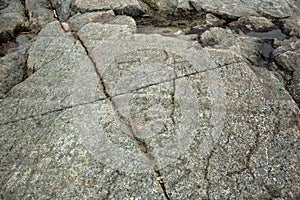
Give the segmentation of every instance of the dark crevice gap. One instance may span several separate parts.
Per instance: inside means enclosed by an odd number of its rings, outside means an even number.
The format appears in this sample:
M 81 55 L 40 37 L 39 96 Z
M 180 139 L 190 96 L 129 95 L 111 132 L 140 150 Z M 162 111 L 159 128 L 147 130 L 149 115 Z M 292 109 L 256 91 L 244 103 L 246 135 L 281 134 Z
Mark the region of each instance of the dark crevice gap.
M 175 115 L 175 111 L 176 107 L 175 103 L 176 97 L 175 99 L 176 91 L 176 84 L 177 76 L 174 68 L 175 77 L 173 81 L 172 80 L 173 91 L 171 95 L 173 96 L 171 96 L 172 106 L 172 110 L 170 116 L 171 114 L 171 119 L 174 126 L 175 126 L 176 123 L 174 115 Z M 174 129 L 173 132 L 175 132 Z
M 109 93 L 108 93 L 102 77 L 102 76 L 99 71 L 95 62 L 92 57 L 91 57 L 87 47 L 86 47 L 84 43 L 81 39 L 77 34 L 78 33 L 73 33 L 73 37 L 78 41 L 79 41 L 81 45 L 84 49 L 86 53 L 86 54 L 91 62 L 92 62 L 94 69 L 94 70 L 97 75 L 99 79 L 99 83 L 102 88 L 102 91 L 106 98 L 111 101 L 111 97 L 112 98 Z
M 77 38 L 86 51 L 87 55 L 93 64 L 96 73 L 99 79 L 100 85 L 102 86 L 103 92 L 106 98 L 111 104 L 115 114 L 115 116 L 119 122 L 125 126 L 128 132 L 127 133 L 125 132 L 126 136 L 132 141 L 136 144 L 137 147 L 147 158 L 150 161 L 152 170 L 154 170 L 155 174 L 159 177 L 161 177 L 161 175 L 160 171 L 156 169 L 156 164 L 155 157 L 150 153 L 149 148 L 145 141 L 144 141 L 136 135 L 136 132 L 133 126 L 119 111 L 117 106 L 113 100 L 113 97 L 107 92 L 104 81 L 102 76 L 98 70 L 95 62 L 90 55 L 87 48 L 84 44 L 84 43 L 80 38 L 78 35 Z M 158 181 L 161 188 L 166 199 L 169 200 L 169 199 L 163 179 L 159 179 Z
M 274 60 L 272 56 L 273 51 L 276 49 L 273 44 L 275 39 L 280 40 L 282 40 L 281 41 L 289 38 L 290 36 L 284 33 L 282 29 L 279 26 L 275 25 L 277 26 L 270 28 L 272 29 L 268 29 L 257 31 L 253 31 L 243 30 L 244 33 L 249 36 L 254 37 L 260 38 L 262 42 L 261 41 L 261 46 L 259 50 L 260 51 L 261 59 L 266 62 L 267 62 L 267 66 L 273 65 L 271 64 L 274 63 Z
M 52 11 L 53 13 L 53 17 L 59 21 L 61 21 L 58 15 L 57 16 L 57 12 L 54 6 L 51 1 L 52 0 L 47 0 L 49 5 L 49 7 Z
M 27 7 L 26 6 L 26 2 L 25 1 L 27 0 L 20 0 L 20 1 L 24 8 L 24 12 L 25 16 L 28 20 L 29 22 L 30 18 L 29 13 Z
M 275 39 L 282 40 L 287 39 L 290 37 L 281 31 L 283 30 L 279 29 L 281 28 L 275 27 L 274 29 L 274 26 L 271 30 L 259 31 L 250 31 L 245 33 L 246 35 L 260 38 L 265 39 L 270 39 L 268 40 Z
M 174 117 L 175 111 L 176 106 L 175 105 L 176 86 L 176 81 L 178 78 L 175 67 L 173 69 L 174 77 L 172 81 L 172 86 L 173 90 L 171 94 L 171 98 L 172 110 L 170 114 L 171 119 L 174 126 L 175 129 L 175 126 L 176 122 Z M 175 59 L 173 59 L 169 56 L 169 53 L 165 50 L 163 51 L 166 56 L 165 62 L 168 62 L 169 59 L 171 59 L 173 60 L 170 60 L 172 63 L 174 67 L 176 63 L 175 64 Z M 172 131 L 175 133 L 175 130 Z
M 119 122 L 123 125 L 124 125 L 127 130 L 127 132 L 124 131 L 127 137 L 134 142 L 139 150 L 145 155 L 152 165 L 152 167 L 155 166 L 155 159 L 153 155 L 149 152 L 149 148 L 145 141 L 138 137 L 137 136 L 136 132 L 133 126 L 128 119 L 121 114 L 118 109 L 117 106 L 111 97 L 109 96 L 108 100 L 109 100 L 111 104 L 115 114 L 115 116 Z
M 163 192 L 164 196 L 167 200 L 170 200 L 170 198 L 167 192 L 166 186 L 163 178 L 159 170 L 154 170 L 155 174 L 157 178 L 157 180 Z

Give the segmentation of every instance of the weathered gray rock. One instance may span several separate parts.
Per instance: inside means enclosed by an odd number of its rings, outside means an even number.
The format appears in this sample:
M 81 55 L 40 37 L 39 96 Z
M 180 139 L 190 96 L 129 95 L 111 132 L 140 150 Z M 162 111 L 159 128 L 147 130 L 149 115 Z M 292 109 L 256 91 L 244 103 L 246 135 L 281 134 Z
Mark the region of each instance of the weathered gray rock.
M 115 15 L 113 11 L 111 10 L 109 11 L 91 12 L 83 14 L 78 14 L 71 17 L 68 22 L 69 22 L 70 26 L 73 31 L 77 32 L 80 28 L 89 23 L 99 23 L 103 24 L 113 19 Z
M 176 13 L 185 12 L 195 11 L 195 9 L 198 13 L 209 12 L 218 15 L 222 16 L 225 18 L 236 19 L 243 16 L 268 16 L 278 18 L 283 18 L 288 17 L 296 13 L 300 10 L 299 6 L 297 2 L 293 0 L 284 1 L 284 2 L 277 0 L 278 1 L 270 0 L 261 1 L 253 0 L 244 1 L 234 0 L 225 0 L 217 1 L 209 0 L 211 1 L 203 0 L 192 0 L 188 1 L 170 0 L 167 1 L 163 0 L 145 0 L 143 2 L 153 9 L 158 11 L 176 15 Z
M 289 33 L 289 34 L 293 36 L 298 36 L 296 37 L 300 38 L 300 22 L 299 17 L 300 19 L 300 14 L 296 15 L 294 15 L 289 18 L 284 20 L 284 27 L 285 31 Z
M 90 23 L 81 28 L 78 32 L 78 35 L 87 48 L 88 52 L 89 51 L 101 44 L 103 39 L 113 37 L 116 35 L 121 37 L 125 34 L 130 34 L 128 33 L 136 31 L 131 29 L 133 28 L 129 25 L 122 25 L 108 24 Z M 117 42 L 120 39 L 116 39 Z
M 10 53 L 16 50 L 18 46 L 16 43 L 17 42 L 12 41 L 8 41 L 6 42 L 0 43 L 0 56 L 2 57 L 9 53 Z
M 295 38 L 282 42 L 280 42 L 280 46 L 273 52 L 273 56 L 275 61 L 290 77 L 287 78 L 287 86 L 293 97 L 296 102 L 300 105 L 300 65 L 299 67 L 300 59 L 300 40 Z
M 159 0 L 145 0 L 141 2 L 143 2 L 149 7 L 160 12 L 171 14 L 177 14 L 175 13 L 179 11 L 182 12 L 187 12 L 192 10 L 193 9 L 189 2 L 190 1 L 185 1 L 169 0 L 165 1 Z
M 138 16 L 145 12 L 144 11 L 142 7 L 140 5 L 138 0 L 128 0 L 124 1 L 114 0 L 103 1 L 93 0 L 74 0 L 72 3 L 72 9 L 75 11 L 84 12 L 88 12 L 106 10 L 113 10 L 119 14 L 129 15 L 132 16 Z
M 9 1 L 1 1 L 0 16 L 0 25 L 1 23 L 0 30 L 0 42 L 4 42 L 5 41 L 10 40 L 15 37 L 15 32 L 21 31 L 23 29 L 27 26 L 26 22 L 27 22 L 24 11 L 24 7 L 19 0 L 13 0 Z
M 285 2 L 280 1 L 268 0 L 262 1 L 252 0 L 246 1 L 232 0 L 212 1 L 214 0 L 209 1 L 205 0 L 192 0 L 190 1 L 194 8 L 200 11 L 203 9 L 206 11 L 214 13 L 229 18 L 238 18 L 242 16 L 259 16 L 263 15 L 278 18 L 284 18 L 292 15 L 299 12 L 299 8 L 294 0 L 284 1 Z
M 161 192 L 160 192 L 151 173 L 137 174 L 127 174 L 113 169 L 104 165 L 101 160 L 95 159 L 78 140 L 78 130 L 70 120 L 74 118 L 75 113 L 79 114 L 82 111 L 85 115 L 85 111 L 92 109 L 98 113 L 105 114 L 97 108 L 104 104 L 98 102 L 93 104 L 80 106 L 71 109 L 42 116 L 19 121 L 18 122 L 1 126 L 1 157 L 7 157 L 7 159 L 1 161 L 1 198 L 5 199 L 18 198 L 73 198 L 96 198 L 100 199 L 107 198 L 115 199 L 124 198 L 129 198 L 133 196 L 142 196 L 149 199 L 163 199 Z M 24 132 L 19 135 L 19 131 Z
M 115 16 L 114 12 L 111 10 L 107 11 L 91 12 L 88 13 L 75 15 L 69 19 L 68 23 L 69 23 L 71 29 L 76 32 L 80 30 L 83 26 L 89 23 L 109 24 L 116 25 L 123 25 L 127 27 L 129 32 L 129 29 L 131 29 L 130 33 L 131 32 L 136 32 L 136 25 L 135 20 L 131 17 L 123 15 L 121 15 Z
M 128 31 L 132 33 L 135 33 L 137 29 L 137 26 L 135 20 L 131 17 L 123 15 L 119 15 L 112 18 L 112 20 L 107 22 L 107 24 L 123 25 L 128 26 Z
M 80 28 L 76 37 L 70 32 L 64 32 L 58 22 L 52 22 L 43 29 L 29 51 L 28 67 L 35 68 L 35 72 L 0 102 L 0 160 L 2 177 L 0 178 L 1 198 L 8 199 L 40 198 L 153 199 L 267 199 L 275 198 L 292 199 L 299 197 L 299 160 L 297 154 L 299 150 L 299 109 L 289 94 L 271 72 L 263 71 L 259 77 L 244 58 L 244 52 L 237 48 L 232 48 L 234 35 L 222 48 L 220 43 L 204 48 L 192 41 L 154 35 L 134 34 L 129 25 L 89 23 Z M 227 30 L 218 30 L 217 36 Z
M 34 74 L 14 88 L 6 98 L 2 100 L 0 109 L 1 113 L 1 119 L 4 124 L 9 122 L 27 118 L 31 116 L 37 116 L 45 113 L 49 113 L 76 105 L 94 101 L 103 97 L 98 93 L 94 93 L 98 85 L 92 63 L 89 59 L 84 48 L 81 46 L 80 42 L 75 40 L 71 33 L 64 33 L 58 21 L 49 24 L 42 30 L 30 49 L 27 64 L 28 71 Z M 93 93 L 94 94 L 75 98 L 71 95 L 75 92 L 81 91 L 83 86 L 91 86 L 90 89 L 84 89 L 87 94 Z
M 55 14 L 51 5 L 48 0 L 25 0 L 25 6 L 28 13 L 29 19 L 29 25 L 31 30 L 35 32 L 39 32 L 45 25 L 53 21 L 55 21 Z
M 32 42 L 29 40 L 33 37 L 31 36 L 20 35 L 17 38 L 18 47 L 13 51 L 0 58 L 0 98 L 3 98 L 7 92 L 13 88 L 16 85 L 24 80 L 27 76 L 27 70 L 26 66 L 27 56 L 28 58 L 27 52 Z
M 257 59 L 260 55 L 260 53 L 261 39 L 247 36 L 248 35 L 240 34 L 238 35 L 233 33 L 230 29 L 216 28 L 211 28 L 211 29 L 204 32 L 200 37 L 200 42 L 203 47 L 208 46 L 212 47 L 216 49 L 229 49 L 234 51 L 239 55 L 250 60 L 252 61 L 250 62 L 256 63 Z
M 71 6 L 72 0 L 50 0 L 50 3 L 51 1 L 53 7 L 55 10 L 58 17 L 61 21 L 67 21 L 72 13 L 71 12 Z
M 258 31 L 262 30 L 266 30 L 270 29 L 274 27 L 274 25 L 271 20 L 264 17 L 245 16 L 244 16 L 242 17 L 240 17 L 237 22 L 241 25 L 246 27 L 247 29 L 252 30 L 256 30 Z

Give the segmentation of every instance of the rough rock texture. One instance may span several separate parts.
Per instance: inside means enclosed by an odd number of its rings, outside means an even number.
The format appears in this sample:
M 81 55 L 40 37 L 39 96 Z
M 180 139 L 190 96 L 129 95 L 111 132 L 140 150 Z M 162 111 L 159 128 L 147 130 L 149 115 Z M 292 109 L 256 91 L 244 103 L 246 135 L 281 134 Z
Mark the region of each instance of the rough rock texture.
M 72 7 L 74 11 L 86 12 L 104 10 L 113 10 L 118 13 L 121 14 L 125 14 L 133 16 L 137 16 L 141 15 L 144 11 L 142 7 L 140 5 L 138 0 L 127 0 L 123 1 L 115 0 L 102 1 L 94 0 L 74 0 L 72 4 Z
M 55 13 L 53 13 L 53 9 L 52 6 L 48 0 L 25 0 L 25 4 L 26 10 L 28 14 L 29 20 L 29 25 L 32 30 L 40 31 L 46 24 L 55 20 Z
M 276 49 L 273 53 L 273 56 L 277 64 L 281 67 L 286 71 L 289 72 L 290 77 L 288 77 L 288 88 L 297 103 L 300 104 L 300 59 L 299 61 L 300 55 L 300 41 L 295 38 L 291 39 L 283 42 L 281 42 L 281 46 Z
M 28 57 L 27 52 L 31 44 L 30 40 L 33 36 L 19 35 L 16 40 L 19 46 L 13 51 L 0 58 L 0 98 L 3 98 L 6 93 L 16 85 L 24 80 L 27 76 L 27 69 L 26 65 L 27 57 Z
M 31 41 L 23 33 L 17 37 L 12 34 L 9 42 L 1 44 L 0 90 L 3 94 L 0 103 L 0 199 L 300 199 L 299 156 L 300 117 L 299 102 L 299 41 L 295 14 L 300 10 L 295 1 L 204 1 L 200 0 L 184 1 L 175 0 L 111 1 L 51 0 L 26 2 L 38 5 L 34 15 L 29 16 L 28 32 L 38 32 Z M 7 2 L 0 0 L 0 8 L 11 6 Z M 26 7 L 29 14 L 31 7 Z
M 208 0 L 192 0 L 188 1 L 176 0 L 143 0 L 143 2 L 153 9 L 172 14 L 177 11 L 188 11 L 195 10 L 199 12 L 210 12 L 219 15 L 224 15 L 230 18 L 236 18 L 244 16 L 258 16 L 262 15 L 265 16 L 269 16 L 277 18 L 283 18 L 288 17 L 295 13 L 299 12 L 299 7 L 294 0 L 288 0 L 283 2 L 279 0 L 266 0 L 262 1 L 252 0 L 245 1 L 235 0 L 224 0 L 220 1 Z
M 240 17 L 237 22 L 240 24 L 244 25 L 247 28 L 251 30 L 261 30 L 270 29 L 274 27 L 274 25 L 271 20 L 264 17 L 259 17 L 249 16 L 243 17 L 245 16 L 241 17 Z
M 284 27 L 286 31 L 287 32 L 291 35 L 298 36 L 296 37 L 300 38 L 300 14 L 296 15 L 295 15 L 290 18 L 289 18 L 283 21 L 286 23 L 284 23 Z
M 259 48 L 261 44 L 261 40 L 259 38 L 251 37 L 248 36 L 243 34 L 238 35 L 238 36 L 233 33 L 234 32 L 229 29 L 217 28 L 211 28 L 210 30 L 206 31 L 202 34 L 201 35 L 199 41 L 201 45 L 205 47 L 208 46 L 212 47 L 216 49 L 230 49 L 235 51 L 248 60 L 249 60 L 254 63 L 256 62 L 258 56 L 260 55 Z
M 259 16 L 259 15 L 275 17 L 276 18 L 284 18 L 290 16 L 295 13 L 299 12 L 299 7 L 295 4 L 294 0 L 281 1 L 279 0 L 266 0 L 262 1 L 252 0 L 245 1 L 233 0 L 214 1 L 212 0 L 206 1 L 208 0 L 192 0 L 191 3 L 197 10 L 203 9 L 210 12 L 222 15 L 226 15 L 230 18 L 239 17 L 247 15 L 254 15 Z
M 25 16 L 24 7 L 19 0 L 12 0 L 10 1 L 0 1 L 1 2 L 0 7 L 0 25 L 1 23 L 0 30 L 0 42 L 3 42 L 11 39 L 16 36 L 15 35 L 14 33 L 23 29 L 26 25 L 26 21 L 27 21 Z
M 76 104 L 84 103 L 97 100 L 100 96 L 93 92 L 92 85 L 98 85 L 97 81 L 93 82 L 87 77 L 96 77 L 92 67 L 92 63 L 87 56 L 85 50 L 80 43 L 71 36 L 63 32 L 58 22 L 54 22 L 49 24 L 42 30 L 29 51 L 27 66 L 30 71 L 34 70 L 34 74 L 10 91 L 11 94 L 1 102 L 1 114 L 5 123 L 12 121 L 39 115 L 60 110 L 66 107 L 71 107 Z M 94 95 L 80 97 L 75 99 L 72 95 L 74 91 L 80 91 L 82 86 L 91 86 L 90 90 L 83 89 L 88 93 L 92 92 Z M 17 104 L 25 109 L 19 110 Z M 78 88 L 73 87 L 78 81 Z M 79 78 L 78 73 L 85 77 Z M 86 65 L 86 69 L 80 67 Z M 11 106 L 11 109 L 5 110 Z
M 62 21 L 67 21 L 72 13 L 70 7 L 71 9 L 71 6 L 72 0 L 50 0 L 52 6 L 56 13 L 58 18 Z
M 89 23 L 105 23 L 113 19 L 115 15 L 113 11 L 111 9 L 110 11 L 98 12 L 91 12 L 83 14 L 79 14 L 75 15 L 69 19 L 70 28 L 74 31 L 76 31 L 76 32 L 80 30 L 80 28 Z

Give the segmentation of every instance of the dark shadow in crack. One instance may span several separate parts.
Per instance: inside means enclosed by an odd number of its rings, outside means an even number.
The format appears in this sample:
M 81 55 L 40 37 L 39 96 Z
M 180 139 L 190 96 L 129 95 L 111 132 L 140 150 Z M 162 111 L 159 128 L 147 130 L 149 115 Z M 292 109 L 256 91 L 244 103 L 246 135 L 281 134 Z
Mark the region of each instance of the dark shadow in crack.
M 274 28 L 276 29 L 273 29 L 269 31 L 265 31 L 261 32 L 257 31 L 250 31 L 246 33 L 246 35 L 260 38 L 267 39 L 274 39 L 283 40 L 288 38 L 288 36 L 282 32 L 279 28 Z

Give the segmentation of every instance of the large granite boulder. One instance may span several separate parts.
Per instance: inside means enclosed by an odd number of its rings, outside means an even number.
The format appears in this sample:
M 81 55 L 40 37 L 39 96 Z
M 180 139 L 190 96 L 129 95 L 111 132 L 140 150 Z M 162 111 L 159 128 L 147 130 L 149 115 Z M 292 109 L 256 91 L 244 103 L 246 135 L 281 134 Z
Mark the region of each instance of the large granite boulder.
M 246 1 L 224 0 L 220 1 L 134 0 L 119 1 L 113 0 L 100 1 L 64 0 L 14 1 L 0 0 L 0 15 L 4 25 L 0 31 L 1 40 L 0 51 L 0 199 L 299 199 L 300 178 L 299 173 L 300 100 L 299 44 L 298 24 L 299 3 L 293 0 L 281 1 Z
M 234 49 L 201 47 L 197 42 L 178 38 L 155 35 L 134 34 L 130 19 L 127 26 L 123 19 L 123 24 L 105 23 L 85 23 L 77 33 L 64 29 L 59 22 L 52 22 L 41 31 L 29 51 L 27 67 L 32 70 L 32 75 L 14 88 L 1 102 L 0 113 L 1 155 L 1 199 L 51 198 L 146 199 L 214 199 L 233 198 L 246 199 L 295 198 L 299 197 L 298 155 L 299 147 L 299 108 L 282 85 L 271 72 L 262 69 L 259 77 L 245 58 Z

